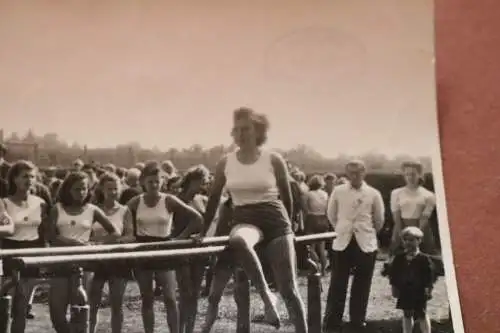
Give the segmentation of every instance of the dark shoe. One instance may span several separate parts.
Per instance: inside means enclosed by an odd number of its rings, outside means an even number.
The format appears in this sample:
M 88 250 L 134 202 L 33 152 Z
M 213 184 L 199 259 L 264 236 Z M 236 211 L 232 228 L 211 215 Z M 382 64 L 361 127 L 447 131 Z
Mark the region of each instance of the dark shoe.
M 32 306 L 30 305 L 28 305 L 26 316 L 26 318 L 32 320 L 30 319 L 35 319 L 35 315 L 32 311 Z

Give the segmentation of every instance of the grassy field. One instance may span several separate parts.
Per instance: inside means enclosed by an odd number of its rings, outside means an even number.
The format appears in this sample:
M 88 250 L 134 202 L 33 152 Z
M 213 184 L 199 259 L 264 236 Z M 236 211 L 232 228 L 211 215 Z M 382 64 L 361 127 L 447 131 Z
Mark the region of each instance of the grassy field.
M 375 275 L 373 281 L 368 313 L 368 319 L 371 332 L 388 333 L 401 332 L 400 317 L 400 312 L 395 309 L 395 301 L 391 296 L 387 279 L 382 277 L 380 273 L 382 262 L 377 262 Z M 435 287 L 433 298 L 429 304 L 428 310 L 433 323 L 433 333 L 452 333 L 453 331 L 448 320 L 448 300 L 444 281 L 441 277 Z M 143 332 L 140 310 L 141 305 L 137 283 L 131 282 L 127 288 L 124 306 L 124 315 L 125 319 L 123 333 L 136 333 Z M 232 294 L 232 284 L 227 289 L 220 306 L 220 318 L 216 323 L 213 330 L 214 333 L 235 331 L 236 319 L 236 309 Z M 53 332 L 48 313 L 48 307 L 44 304 L 34 304 L 34 310 L 37 319 L 28 321 L 27 333 L 38 333 Z M 163 332 L 168 331 L 162 303 L 157 300 L 156 305 L 156 332 Z M 100 312 L 100 321 L 97 332 L 102 333 L 110 332 L 109 320 L 110 316 L 109 308 L 102 308 Z M 262 303 L 256 294 L 252 291 L 251 300 L 251 317 L 263 313 L 263 307 Z M 287 319 L 287 314 L 284 304 L 280 303 L 279 308 L 284 325 L 279 332 L 293 332 L 293 328 Z M 323 281 L 322 303 L 323 311 L 326 300 L 326 295 L 329 283 L 329 276 L 324 276 Z M 307 281 L 305 277 L 300 277 L 300 291 L 304 300 L 307 300 Z M 275 330 L 259 324 L 253 324 L 251 332 L 270 332 Z M 206 305 L 206 298 L 202 298 L 199 303 L 199 310 L 201 316 L 205 313 Z M 201 317 L 198 321 L 198 326 L 201 322 Z M 196 331 L 199 332 L 199 325 Z

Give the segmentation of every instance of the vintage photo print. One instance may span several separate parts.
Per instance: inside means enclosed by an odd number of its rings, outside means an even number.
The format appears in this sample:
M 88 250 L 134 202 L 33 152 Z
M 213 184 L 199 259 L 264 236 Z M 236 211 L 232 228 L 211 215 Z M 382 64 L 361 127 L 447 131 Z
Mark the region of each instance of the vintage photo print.
M 234 331 L 239 333 L 280 331 L 301 333 L 378 332 L 463 333 L 463 327 L 445 201 L 436 105 L 433 2 L 429 0 L 357 0 L 111 1 L 39 1 L 0 1 L 0 198 L 0 229 L 2 288 L 0 295 L 0 332 L 139 332 L 204 333 Z

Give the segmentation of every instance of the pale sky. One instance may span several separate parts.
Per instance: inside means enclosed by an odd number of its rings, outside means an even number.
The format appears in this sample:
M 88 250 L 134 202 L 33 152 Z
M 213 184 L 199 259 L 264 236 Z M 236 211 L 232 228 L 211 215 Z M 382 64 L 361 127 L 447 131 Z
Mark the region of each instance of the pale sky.
M 289 148 L 301 143 L 311 146 L 326 156 L 334 156 L 339 153 L 355 154 L 373 150 L 392 154 L 400 152 L 421 155 L 432 154 L 437 135 L 433 54 L 433 12 L 431 0 L 197 0 L 159 1 L 155 0 L 43 1 L 0 0 L 0 110 L 1 124 L 6 132 L 24 132 L 30 127 L 38 134 L 55 131 L 63 138 L 93 147 L 136 141 L 145 147 L 182 148 L 197 143 L 207 146 L 230 143 L 231 111 L 240 106 L 249 106 L 268 115 L 271 122 L 269 147 Z

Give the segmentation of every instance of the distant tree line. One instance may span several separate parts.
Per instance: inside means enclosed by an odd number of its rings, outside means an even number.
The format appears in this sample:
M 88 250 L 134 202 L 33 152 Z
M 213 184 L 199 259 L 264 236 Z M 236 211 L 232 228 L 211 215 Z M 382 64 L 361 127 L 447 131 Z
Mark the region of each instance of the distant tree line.
M 235 148 L 222 145 L 206 148 L 199 144 L 195 144 L 188 148 L 171 148 L 166 151 L 155 148 L 149 149 L 142 147 L 137 141 L 118 145 L 112 148 L 89 148 L 76 142 L 69 143 L 62 139 L 55 133 L 47 133 L 43 135 L 38 135 L 31 130 L 27 130 L 23 135 L 16 133 L 11 133 L 6 137 L 0 131 L 0 141 L 5 143 L 9 148 L 8 160 L 29 159 L 44 167 L 51 165 L 65 167 L 71 165 L 75 159 L 80 158 L 85 162 L 112 163 L 119 166 L 130 167 L 139 161 L 154 160 L 171 160 L 181 171 L 195 164 L 203 164 L 212 170 L 223 155 Z M 326 158 L 312 148 L 305 145 L 300 145 L 292 149 L 286 150 L 277 150 L 289 161 L 307 173 L 342 172 L 346 162 L 354 157 L 363 159 L 371 172 L 391 173 L 399 171 L 401 163 L 405 160 L 416 158 L 422 162 L 427 172 L 431 171 L 431 159 L 427 156 L 416 156 L 409 154 L 390 157 L 383 153 L 374 151 L 365 153 L 360 156 L 352 156 L 348 154 L 341 154 L 333 158 Z M 345 151 L 349 152 L 349 147 L 345 146 Z

